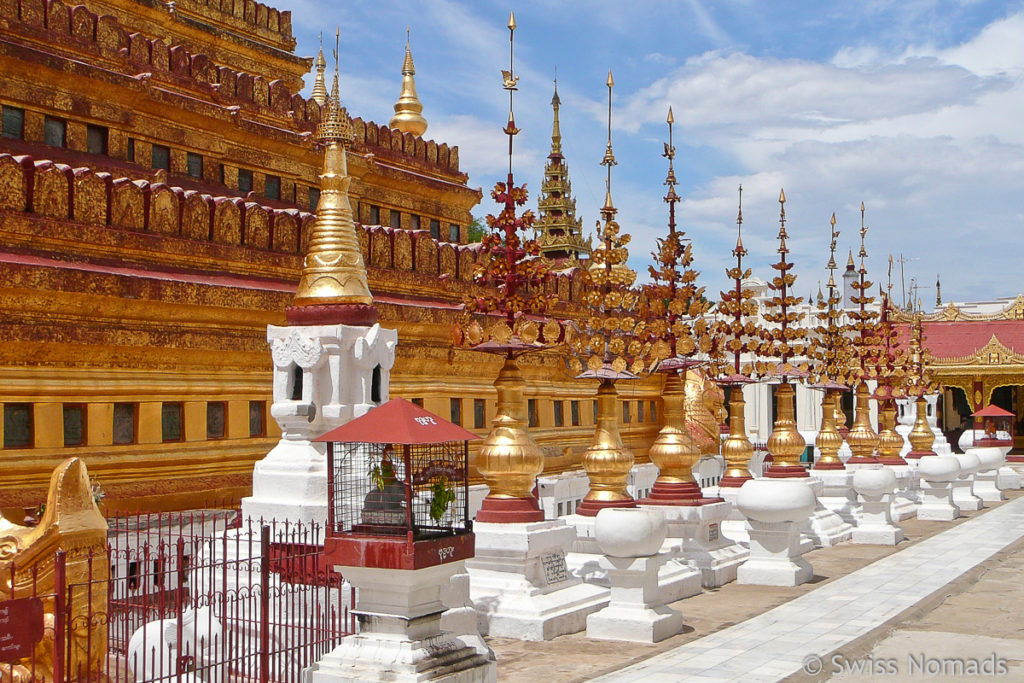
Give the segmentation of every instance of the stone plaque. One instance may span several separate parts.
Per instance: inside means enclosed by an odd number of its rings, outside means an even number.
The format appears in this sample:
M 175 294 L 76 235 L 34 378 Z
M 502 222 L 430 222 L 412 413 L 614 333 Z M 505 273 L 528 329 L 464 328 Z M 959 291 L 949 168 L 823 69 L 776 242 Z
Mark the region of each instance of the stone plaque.
M 713 523 L 708 526 L 708 542 L 711 542 L 719 540 L 719 524 Z
M 32 655 L 34 645 L 42 639 L 44 629 L 43 604 L 39 598 L 21 598 L 0 602 L 0 662 L 13 663 Z
M 549 585 L 568 580 L 570 577 L 568 572 L 564 554 L 556 552 L 541 555 L 540 560 L 544 570 L 545 581 Z

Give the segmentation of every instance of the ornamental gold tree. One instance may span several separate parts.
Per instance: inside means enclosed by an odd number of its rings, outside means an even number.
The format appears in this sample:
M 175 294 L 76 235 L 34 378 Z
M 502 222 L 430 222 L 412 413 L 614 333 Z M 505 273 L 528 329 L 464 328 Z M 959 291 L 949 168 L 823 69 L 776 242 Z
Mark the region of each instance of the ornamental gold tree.
M 664 424 L 649 451 L 649 458 L 660 470 L 647 502 L 655 504 L 695 505 L 714 501 L 702 498 L 701 489 L 692 476 L 692 466 L 702 454 L 684 420 L 684 386 L 679 374 L 699 364 L 693 357 L 698 350 L 707 353 L 712 350 L 713 339 L 705 316 L 711 305 L 704 296 L 704 288 L 697 285 L 698 271 L 693 269 L 692 243 L 676 225 L 675 208 L 679 198 L 675 188 L 677 183 L 674 171 L 673 113 L 670 107 L 667 119 L 669 135 L 663 156 L 668 159 L 669 167 L 665 183 L 669 188 L 664 200 L 669 205 L 668 234 L 656 242 L 656 251 L 652 252 L 654 263 L 649 269 L 651 283 L 643 287 L 643 296 L 649 316 L 646 329 L 641 331 L 651 344 L 650 356 L 666 379 L 662 391 Z
M 927 364 L 923 327 L 920 313 L 914 319 L 910 332 L 908 371 L 904 385 L 906 395 L 914 398 L 916 414 L 914 424 L 908 437 L 912 448 L 905 458 L 915 459 L 936 454 L 933 449 L 935 437 L 927 420 L 927 405 L 926 396 L 935 392 L 937 388 Z
M 466 300 L 463 319 L 454 332 L 454 345 L 503 356 L 505 360 L 494 385 L 497 391 L 496 413 L 490 432 L 482 444 L 475 464 L 490 489 L 476 520 L 486 522 L 527 522 L 543 520 L 544 516 L 533 493 L 536 477 L 543 471 L 544 456 L 527 431 L 527 405 L 524 397 L 525 383 L 516 360 L 519 355 L 562 341 L 563 328 L 559 323 L 544 316 L 555 300 L 540 291 L 548 272 L 544 259 L 535 258 L 539 252 L 538 243 L 524 236 L 532 227 L 534 217 L 531 211 L 517 212 L 527 201 L 526 187 L 515 185 L 512 163 L 513 140 L 519 131 L 515 124 L 513 98 L 518 79 L 514 72 L 513 52 L 515 19 L 510 13 L 510 69 L 503 72 L 503 87 L 509 94 L 509 117 L 503 132 L 508 136 L 509 169 L 506 182 L 498 182 L 490 195 L 501 208 L 498 214 L 486 217 L 489 232 L 482 240 L 483 259 L 474 271 L 474 279 L 484 293 Z
M 797 277 L 791 271 L 794 265 L 786 259 L 788 254 L 785 206 L 786 198 L 783 190 L 779 196 L 780 210 L 780 228 L 778 234 L 780 260 L 771 266 L 778 274 L 772 278 L 769 287 L 773 294 L 767 301 L 764 319 L 773 325 L 763 330 L 763 338 L 759 351 L 762 356 L 777 358 L 778 362 L 769 373 L 780 380 L 776 389 L 777 417 L 766 447 L 774 460 L 764 475 L 770 477 L 805 477 L 809 475 L 799 461 L 807 443 L 796 428 L 793 379 L 808 376 L 806 366 L 798 368 L 791 361 L 805 352 L 806 330 L 800 325 L 805 316 L 795 308 L 802 302 L 802 297 L 792 296 L 791 292 Z
M 842 412 L 840 403 L 843 392 L 850 388 L 843 382 L 850 370 L 851 350 L 841 322 L 841 297 L 834 278 L 836 267 L 835 255 L 839 233 L 836 227 L 837 222 L 834 212 L 830 220 L 830 257 L 826 266 L 829 273 L 826 296 L 819 294 L 817 318 L 818 324 L 813 330 L 815 337 L 808 355 L 815 362 L 813 372 L 816 383 L 811 387 L 822 390 L 822 419 L 815 443 L 821 455 L 813 469 L 846 469 L 838 455 L 844 439 L 837 427 L 836 416 Z
M 751 318 L 757 315 L 757 304 L 753 299 L 753 291 L 743 288 L 742 283 L 751 276 L 751 270 L 743 266 L 743 259 L 748 253 L 742 242 L 742 186 L 739 186 L 739 201 L 737 217 L 737 241 L 732 253 L 736 260 L 736 265 L 726 269 L 726 274 L 734 283 L 730 290 L 721 292 L 717 310 L 722 317 L 713 324 L 713 339 L 718 340 L 712 347 L 710 354 L 715 363 L 718 384 L 729 390 L 729 434 L 721 446 L 727 469 L 718 487 L 737 488 L 752 478 L 749 468 L 754 449 L 746 433 L 743 387 L 755 380 L 743 373 L 754 369 L 741 366 L 743 353 L 754 354 L 759 347 L 758 329 Z
M 877 313 L 868 307 L 875 300 L 869 293 L 873 283 L 867 280 L 865 260 L 868 256 L 865 245 L 865 237 L 868 230 L 864 223 L 865 205 L 861 203 L 861 218 L 858 278 L 852 285 L 858 294 L 850 299 L 858 308 L 847 315 L 853 322 L 849 330 L 852 334 L 858 368 L 854 371 L 856 415 L 847 437 L 853 455 L 847 460 L 847 465 L 866 465 L 879 463 L 874 454 L 878 444 L 878 436 L 872 427 L 870 417 L 869 395 L 867 380 L 870 376 L 870 367 L 877 352 Z
M 611 141 L 611 109 L 614 81 L 610 70 L 606 83 L 608 90 L 608 143 L 601 164 L 606 167 L 606 197 L 596 229 L 597 244 L 591 255 L 590 265 L 585 272 L 585 290 L 586 317 L 568 347 L 573 357 L 569 366 L 579 373 L 578 378 L 600 380 L 597 396 L 597 414 L 594 441 L 583 454 L 582 463 L 590 480 L 590 490 L 577 508 L 577 514 L 593 516 L 603 507 L 634 507 L 636 503 L 626 490 L 627 479 L 634 461 L 634 455 L 624 447 L 618 428 L 616 380 L 635 379 L 645 368 L 645 362 L 653 345 L 640 339 L 646 327 L 644 320 L 646 316 L 636 290 L 632 288 L 636 275 L 627 265 L 629 234 L 621 232 L 611 194 L 611 168 L 616 164 Z
M 886 465 L 907 465 L 906 461 L 899 455 L 905 441 L 895 429 L 896 423 L 896 399 L 904 396 L 904 384 L 906 380 L 905 366 L 907 359 L 907 353 L 899 344 L 898 333 L 890 318 L 890 309 L 887 295 L 883 294 L 881 298 L 881 309 L 878 326 L 878 343 L 873 372 L 877 385 L 874 397 L 879 405 L 878 461 Z

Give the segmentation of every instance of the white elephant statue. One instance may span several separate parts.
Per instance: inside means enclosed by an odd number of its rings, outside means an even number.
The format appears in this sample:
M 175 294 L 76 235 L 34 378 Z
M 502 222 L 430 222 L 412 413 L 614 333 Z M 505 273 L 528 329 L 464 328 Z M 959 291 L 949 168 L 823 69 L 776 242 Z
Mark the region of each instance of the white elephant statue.
M 178 681 L 178 667 L 180 662 L 182 676 L 179 680 L 191 683 L 222 683 L 225 679 L 226 670 L 218 657 L 222 647 L 222 626 L 209 606 L 183 611 L 181 618 L 181 643 L 178 639 L 178 619 L 169 618 L 149 622 L 135 631 L 129 641 L 127 661 L 137 683 L 155 683 L 159 681 Z

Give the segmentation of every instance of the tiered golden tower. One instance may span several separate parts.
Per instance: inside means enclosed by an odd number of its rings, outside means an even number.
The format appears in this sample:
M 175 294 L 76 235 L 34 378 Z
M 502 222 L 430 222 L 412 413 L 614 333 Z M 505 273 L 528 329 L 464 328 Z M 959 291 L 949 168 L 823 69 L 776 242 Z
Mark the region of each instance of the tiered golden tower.
M 879 406 L 878 460 L 884 465 L 907 465 L 906 461 L 899 455 L 903 445 L 903 439 L 896 431 L 896 409 L 895 400 L 903 396 L 904 392 L 906 354 L 898 344 L 897 333 L 890 320 L 888 295 L 881 295 L 882 303 L 878 329 L 880 343 L 876 354 L 875 377 L 878 383 L 874 396 Z
M 559 113 L 561 101 L 558 94 L 556 79 L 554 94 L 551 102 L 553 113 L 553 123 L 550 154 L 546 163 L 538 201 L 539 218 L 535 223 L 541 254 L 548 259 L 577 261 L 591 253 L 592 247 L 590 239 L 583 241 L 580 219 L 576 217 L 576 201 L 572 194 L 568 165 L 562 152 Z
M 927 366 L 921 314 L 915 316 L 911 332 L 909 362 L 910 371 L 907 376 L 906 389 L 907 395 L 915 397 L 916 415 L 914 425 L 908 437 L 912 448 L 906 457 L 912 459 L 935 455 L 933 448 L 935 437 L 927 420 L 927 402 L 925 396 L 934 392 L 936 388 Z

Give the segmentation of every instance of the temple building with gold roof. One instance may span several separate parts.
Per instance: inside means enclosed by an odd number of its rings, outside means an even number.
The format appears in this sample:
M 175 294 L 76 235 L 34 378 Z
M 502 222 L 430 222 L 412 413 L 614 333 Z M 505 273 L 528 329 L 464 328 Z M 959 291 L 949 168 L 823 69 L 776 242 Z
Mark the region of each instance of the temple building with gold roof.
M 269 452 L 280 433 L 269 413 L 272 373 L 266 326 L 283 324 L 297 286 L 319 192 L 320 155 L 311 144 L 327 88 L 321 81 L 308 99 L 299 94 L 306 73 L 321 76 L 326 62 L 296 56 L 290 13 L 257 2 L 180 0 L 172 7 L 135 0 L 90 0 L 74 5 L 58 0 L 0 0 L 0 110 L 2 117 L 0 153 L 0 370 L 3 419 L 0 436 L 0 509 L 41 503 L 49 474 L 62 459 L 79 455 L 107 494 L 107 508 L 167 509 L 238 500 L 249 491 L 253 463 Z M 396 49 L 396 91 L 400 94 L 389 126 L 353 118 L 348 174 L 359 243 L 381 322 L 400 333 L 391 390 L 484 435 L 494 413 L 497 359 L 452 347 L 450 334 L 463 300 L 475 290 L 470 278 L 480 253 L 467 242 L 472 210 L 482 197 L 459 167 L 459 147 L 423 138 L 427 123 L 415 90 L 413 56 L 408 42 L 403 63 Z M 558 354 L 540 353 L 523 362 L 532 432 L 547 455 L 546 472 L 576 467 L 594 429 L 594 382 L 572 380 Z M 623 437 L 641 461 L 660 424 L 657 381 L 636 382 L 622 397 Z M 571 317 L 582 286 L 581 273 L 570 268 L 545 285 L 559 299 L 558 314 Z

